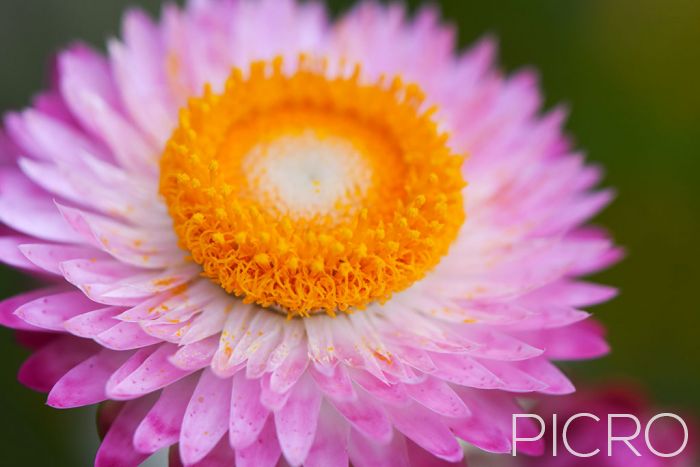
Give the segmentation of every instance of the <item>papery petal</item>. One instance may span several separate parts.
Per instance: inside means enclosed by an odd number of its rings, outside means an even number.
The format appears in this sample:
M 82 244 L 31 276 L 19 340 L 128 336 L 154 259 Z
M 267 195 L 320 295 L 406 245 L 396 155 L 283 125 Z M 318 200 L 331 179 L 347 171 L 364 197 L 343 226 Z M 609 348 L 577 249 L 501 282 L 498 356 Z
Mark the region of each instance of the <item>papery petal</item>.
M 91 301 L 81 293 L 77 291 L 72 291 L 47 296 L 37 299 L 23 305 L 16 310 L 15 314 L 22 319 L 30 324 L 43 329 L 56 331 L 60 331 L 64 330 L 64 323 L 68 320 L 78 315 L 97 309 L 101 306 Z
M 106 384 L 111 376 L 131 355 L 127 352 L 116 352 L 109 350 L 102 350 L 101 352 L 80 363 L 69 371 L 54 385 L 49 394 L 47 404 L 57 408 L 70 408 L 93 404 L 107 399 Z
M 415 405 L 407 409 L 403 410 L 399 408 L 392 407 L 388 409 L 391 418 L 396 428 L 417 444 L 437 457 L 453 462 L 461 460 L 463 456 L 463 450 L 450 430 L 437 415 L 420 406 Z
M 385 444 L 391 439 L 392 433 L 392 425 L 388 418 L 384 409 L 376 402 L 368 396 L 359 393 L 356 401 L 339 401 L 331 400 L 332 404 L 345 419 L 352 425 L 354 429 L 378 443 Z
M 32 331 L 41 331 L 42 329 L 28 323 L 16 315 L 15 311 L 22 306 L 40 298 L 58 292 L 57 288 L 51 288 L 49 289 L 41 289 L 17 295 L 4 300 L 0 301 L 0 324 L 12 329 Z
M 281 454 L 280 444 L 277 439 L 273 419 L 269 418 L 263 429 L 254 441 L 249 446 L 235 450 L 235 465 L 238 467 L 273 467 L 277 464 Z
M 122 409 L 111 426 L 98 451 L 95 463 L 95 467 L 112 467 L 135 466 L 139 464 L 148 457 L 148 454 L 143 454 L 134 449 L 133 440 L 133 432 L 146 414 L 153 403 L 153 398 L 143 398 L 127 403 Z
M 349 461 L 348 452 L 348 443 L 350 427 L 331 407 L 326 406 L 321 409 L 317 428 L 315 438 L 308 455 L 304 463 L 306 467 L 343 466 L 347 466 Z
M 72 243 L 78 238 L 56 209 L 55 205 L 50 196 L 30 182 L 26 177 L 17 170 L 6 168 L 0 168 L 0 221 L 18 231 L 31 236 L 45 240 Z
M 13 267 L 26 270 L 33 272 L 39 272 L 42 270 L 26 258 L 22 253 L 19 246 L 32 240 L 31 237 L 15 236 L 2 236 L 0 239 L 0 262 L 1 262 Z
M 189 377 L 164 388 L 157 401 L 134 431 L 134 447 L 140 452 L 148 454 L 153 453 L 164 447 L 174 444 L 178 441 L 182 424 L 187 406 L 197 382 L 197 377 Z
M 130 399 L 144 395 L 169 385 L 187 376 L 191 371 L 182 370 L 169 363 L 169 358 L 175 351 L 175 347 L 170 344 L 162 344 L 155 349 L 144 349 L 134 354 L 110 380 L 107 386 L 107 391 L 111 399 Z
M 217 444 L 228 428 L 228 417 L 231 393 L 231 379 L 221 379 L 210 370 L 206 368 L 203 372 L 186 409 L 180 436 L 180 453 L 184 464 L 192 464 L 204 458 Z
M 31 355 L 22 365 L 19 371 L 18 378 L 21 383 L 37 391 L 48 392 L 69 370 L 98 352 L 99 347 L 89 342 L 83 342 L 68 336 L 61 336 L 52 340 Z
M 411 465 L 407 454 L 405 438 L 399 434 L 394 435 L 390 443 L 375 443 L 372 438 L 368 438 L 356 431 L 352 430 L 350 434 L 349 447 L 349 455 L 352 465 L 359 467 L 407 467 Z
M 238 372 L 232 378 L 232 386 L 231 403 L 229 425 L 229 437 L 231 445 L 236 449 L 247 447 L 256 439 L 262 430 L 268 417 L 270 411 L 260 403 L 260 385 L 257 380 L 247 378 L 243 372 Z
M 406 389 L 411 398 L 428 408 L 436 413 L 449 417 L 462 418 L 470 415 L 469 409 L 449 385 L 443 381 L 433 377 L 429 377 L 423 383 L 411 384 L 406 385 Z
M 313 442 L 317 426 L 321 401 L 321 397 L 308 376 L 303 379 L 293 388 L 287 401 L 281 409 L 274 412 L 274 416 L 278 439 L 284 456 L 291 465 L 300 465 L 305 461 Z

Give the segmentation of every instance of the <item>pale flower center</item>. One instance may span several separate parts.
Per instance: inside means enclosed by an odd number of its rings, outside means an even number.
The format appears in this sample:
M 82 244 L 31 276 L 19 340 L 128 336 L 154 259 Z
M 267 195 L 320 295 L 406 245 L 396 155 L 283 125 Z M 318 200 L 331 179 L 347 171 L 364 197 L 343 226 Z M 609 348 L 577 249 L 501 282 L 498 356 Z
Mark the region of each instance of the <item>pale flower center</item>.
M 316 215 L 333 215 L 341 205 L 357 209 L 371 182 L 372 172 L 361 152 L 354 144 L 340 137 L 328 135 L 320 135 L 311 128 L 298 134 L 281 136 L 271 141 L 257 144 L 244 156 L 243 167 L 252 190 L 265 205 L 272 204 L 283 213 L 295 217 L 312 217 Z

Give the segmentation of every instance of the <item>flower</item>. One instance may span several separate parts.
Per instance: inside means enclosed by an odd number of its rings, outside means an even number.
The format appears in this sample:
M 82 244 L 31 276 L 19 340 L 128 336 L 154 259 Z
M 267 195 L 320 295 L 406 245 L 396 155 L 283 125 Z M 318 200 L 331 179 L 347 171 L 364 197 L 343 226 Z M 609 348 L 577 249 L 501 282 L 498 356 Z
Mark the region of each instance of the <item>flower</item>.
M 461 461 L 463 454 L 458 438 L 490 452 L 510 451 L 510 414 L 517 411 L 516 393 L 564 394 L 574 388 L 550 360 L 598 357 L 607 351 L 601 328 L 579 309 L 610 299 L 614 290 L 578 279 L 613 263 L 620 253 L 602 230 L 581 226 L 611 199 L 610 191 L 594 191 L 600 170 L 586 165 L 561 133 L 562 109 L 540 116 L 541 99 L 531 70 L 507 78 L 493 68 L 495 43 L 487 38 L 465 53 L 455 53 L 453 29 L 441 24 L 435 11 L 427 8 L 407 19 L 401 6 L 364 3 L 333 23 L 317 3 L 193 0 L 183 9 L 167 5 L 158 24 L 136 9 L 126 13 L 121 40 L 110 40 L 107 58 L 83 45 L 74 45 L 57 57 L 51 88 L 36 99 L 33 108 L 6 116 L 5 164 L 0 172 L 0 219 L 12 231 L 0 239 L 1 260 L 45 278 L 49 286 L 1 302 L 0 321 L 13 329 L 33 333 L 34 353 L 20 370 L 20 381 L 48 394 L 48 405 L 63 408 L 126 400 L 98 450 L 96 465 L 132 465 L 177 442 L 183 464 L 275 465 L 281 455 L 291 465 L 391 465 Z

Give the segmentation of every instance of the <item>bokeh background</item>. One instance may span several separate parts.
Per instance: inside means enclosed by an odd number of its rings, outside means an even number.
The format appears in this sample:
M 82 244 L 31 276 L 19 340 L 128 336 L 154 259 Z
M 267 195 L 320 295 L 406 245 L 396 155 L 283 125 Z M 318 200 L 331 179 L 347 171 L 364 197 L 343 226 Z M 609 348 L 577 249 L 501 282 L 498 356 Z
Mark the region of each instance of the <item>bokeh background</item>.
M 592 311 L 607 325 L 613 352 L 604 359 L 565 367 L 576 377 L 596 380 L 629 379 L 642 382 L 662 407 L 700 413 L 700 70 L 700 2 L 693 0 L 506 0 L 490 2 L 447 0 L 438 3 L 446 19 L 457 25 L 462 48 L 487 33 L 498 37 L 501 45 L 501 67 L 508 72 L 529 65 L 539 70 L 548 108 L 563 102 L 572 111 L 567 128 L 579 147 L 606 169 L 605 184 L 617 188 L 617 201 L 595 220 L 608 227 L 628 252 L 626 261 L 595 278 L 621 288 L 621 297 Z M 45 83 L 45 74 L 51 55 L 72 40 L 83 39 L 101 49 L 106 39 L 118 33 L 121 13 L 127 6 L 139 5 L 156 15 L 161 3 L 155 0 L 0 0 L 0 111 L 22 108 Z M 90 466 L 97 446 L 92 409 L 63 412 L 44 406 L 45 397 L 18 385 L 14 375 L 27 353 L 15 344 L 12 334 L 0 329 L 0 464 L 11 466 Z M 26 280 L 0 266 L 0 299 L 27 287 Z M 351 7 L 352 1 L 329 1 L 334 14 Z M 411 9 L 421 2 L 408 2 Z

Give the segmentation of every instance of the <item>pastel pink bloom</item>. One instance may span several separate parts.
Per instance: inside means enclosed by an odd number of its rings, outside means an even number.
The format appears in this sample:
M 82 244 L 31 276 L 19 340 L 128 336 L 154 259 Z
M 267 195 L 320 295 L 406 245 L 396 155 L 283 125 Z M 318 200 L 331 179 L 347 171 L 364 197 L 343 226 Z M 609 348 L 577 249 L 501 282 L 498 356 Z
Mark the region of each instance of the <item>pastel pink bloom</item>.
M 6 116 L 0 170 L 0 220 L 10 230 L 0 238 L 0 260 L 46 279 L 47 287 L 0 302 L 0 323 L 17 330 L 36 351 L 20 369 L 19 380 L 33 389 L 48 392 L 48 405 L 59 408 L 79 407 L 109 400 L 126 401 L 97 452 L 96 465 L 134 465 L 176 442 L 184 465 L 275 465 L 283 457 L 291 465 L 323 466 L 430 465 L 459 462 L 464 454 L 458 438 L 487 451 L 507 453 L 511 448 L 511 413 L 521 411 L 514 396 L 524 393 L 567 394 L 575 388 L 551 361 L 594 358 L 608 352 L 601 327 L 580 309 L 611 299 L 615 290 L 578 279 L 616 262 L 620 254 L 603 230 L 581 226 L 610 201 L 611 192 L 595 190 L 601 171 L 586 164 L 562 134 L 563 109 L 543 114 L 535 74 L 528 70 L 506 77 L 494 67 L 495 43 L 488 38 L 465 52 L 455 52 L 454 32 L 429 8 L 408 19 L 402 7 L 364 3 L 334 23 L 316 3 L 191 0 L 184 9 L 166 6 L 158 23 L 135 9 L 125 15 L 121 40 L 110 40 L 106 57 L 83 45 L 74 45 L 57 57 L 50 89 L 37 97 L 32 108 Z M 417 83 L 437 108 L 436 123 L 448 132 L 450 149 L 470 156 L 464 165 L 466 222 L 443 259 L 426 276 L 382 303 L 374 301 L 355 313 L 293 319 L 243 302 L 201 274 L 202 270 L 180 247 L 170 214 L 159 192 L 159 159 L 189 97 L 200 96 L 207 82 L 219 93 L 234 67 L 246 70 L 252 61 L 282 56 L 290 67 L 300 53 L 327 58 L 329 69 L 341 62 L 362 64 L 362 79 L 374 83 L 382 73 Z
M 542 400 L 533 411 L 541 416 L 547 423 L 546 447 L 542 457 L 521 456 L 515 465 L 527 467 L 583 467 L 594 465 L 601 467 L 627 467 L 632 465 L 642 467 L 690 467 L 695 465 L 698 435 L 696 423 L 685 413 L 658 407 L 651 403 L 639 388 L 628 384 L 618 384 L 585 389 L 564 397 L 549 397 Z M 644 434 L 648 422 L 656 415 L 670 412 L 682 418 L 688 429 L 688 443 L 678 455 L 671 457 L 662 457 L 654 454 L 646 443 Z M 682 424 L 672 418 L 662 417 L 653 422 L 649 430 L 649 440 L 652 448 L 661 453 L 673 453 L 682 447 L 685 439 L 685 432 Z M 612 455 L 608 457 L 608 429 L 607 420 L 609 414 L 627 414 L 635 416 L 640 422 L 640 434 L 629 443 L 640 453 L 639 457 L 621 441 L 612 441 Z M 565 447 L 561 433 L 562 427 L 570 417 L 581 413 L 592 414 L 600 418 L 600 423 L 591 418 L 575 419 L 567 432 L 567 439 L 571 448 L 581 453 L 588 453 L 600 449 L 599 453 L 593 457 L 584 458 L 573 455 Z M 612 436 L 631 436 L 636 432 L 637 426 L 635 420 L 625 417 L 618 417 L 611 420 Z M 558 415 L 557 457 L 552 456 L 552 414 Z

